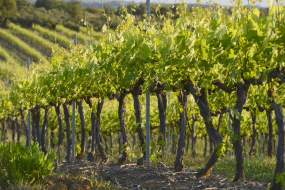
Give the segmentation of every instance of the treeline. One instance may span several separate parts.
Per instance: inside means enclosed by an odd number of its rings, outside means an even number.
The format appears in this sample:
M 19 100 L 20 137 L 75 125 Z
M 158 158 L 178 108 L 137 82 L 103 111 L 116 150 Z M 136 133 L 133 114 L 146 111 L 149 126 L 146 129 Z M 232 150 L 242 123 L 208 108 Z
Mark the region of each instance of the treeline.
M 97 31 L 101 29 L 109 17 L 111 17 L 110 28 L 115 29 L 120 22 L 120 15 L 122 14 L 123 6 L 112 6 L 112 4 L 106 4 L 102 7 L 91 6 L 84 8 L 79 0 L 71 0 L 67 2 L 59 0 L 37 0 L 34 4 L 30 3 L 25 0 L 0 0 L 0 11 L 1 15 L 0 22 L 0 26 L 5 27 L 8 20 L 27 28 L 31 28 L 33 23 L 51 29 L 55 29 L 56 25 L 60 24 L 71 29 L 79 31 L 79 25 L 87 25 Z M 167 16 L 168 12 L 176 16 L 176 5 L 166 5 L 152 4 L 151 9 L 151 14 L 159 16 L 162 15 Z M 128 4 L 126 7 L 128 12 L 136 16 L 138 20 L 143 20 L 146 13 L 146 4 Z M 261 9 L 261 17 L 267 15 L 268 11 L 267 9 Z M 225 13 L 231 14 L 231 7 L 225 7 L 224 10 Z M 195 5 L 189 4 L 187 8 L 190 13 Z
M 57 24 L 65 25 L 64 26 L 74 30 L 79 30 L 79 26 L 88 23 L 88 25 L 96 30 L 101 30 L 102 27 L 106 22 L 108 16 L 112 18 L 111 28 L 115 29 L 119 23 L 119 16 L 123 7 L 114 7 L 108 4 L 102 8 L 91 6 L 84 8 L 81 4 L 79 0 L 71 0 L 68 2 L 57 0 L 37 0 L 34 4 L 30 3 L 25 0 L 6 0 L 1 3 L 0 0 L 0 12 L 2 13 L 2 17 L 0 19 L 1 26 L 4 27 L 7 25 L 7 21 L 9 20 L 24 27 L 30 28 L 33 24 L 37 24 L 54 30 Z M 136 15 L 139 20 L 144 18 L 145 10 L 145 4 L 137 5 L 127 4 L 127 10 L 134 15 Z M 159 11 L 161 14 L 165 14 L 171 10 L 175 11 L 175 7 L 163 6 L 156 5 L 152 7 L 152 15 Z
M 63 24 L 68 27 L 74 29 L 78 30 L 79 26 L 78 25 L 79 21 L 83 18 L 82 16 L 84 12 L 81 6 L 79 1 L 71 1 L 66 3 L 58 0 L 37 0 L 34 4 L 30 3 L 25 0 L 6 0 L 1 4 L 0 2 L 0 12 L 2 12 L 2 16 L 0 19 L 1 26 L 4 27 L 7 25 L 7 21 L 9 20 L 24 27 L 28 27 L 28 28 L 32 27 L 32 24 L 36 24 L 53 29 L 54 29 L 57 24 Z

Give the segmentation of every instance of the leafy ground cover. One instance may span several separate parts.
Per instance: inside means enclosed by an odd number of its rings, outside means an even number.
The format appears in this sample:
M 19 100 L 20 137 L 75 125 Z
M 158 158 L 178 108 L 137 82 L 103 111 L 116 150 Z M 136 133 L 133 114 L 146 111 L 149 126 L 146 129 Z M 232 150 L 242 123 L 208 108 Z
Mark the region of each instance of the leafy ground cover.
M 174 167 L 158 166 L 153 165 L 149 171 L 144 167 L 136 166 L 136 163 L 128 163 L 124 165 L 118 165 L 112 161 L 108 164 L 102 164 L 98 162 L 90 163 L 84 161 L 82 162 L 68 163 L 64 162 L 59 167 L 58 172 L 62 173 L 60 179 L 51 179 L 47 188 L 53 189 L 57 187 L 72 189 L 76 187 L 79 189 L 101 189 L 157 189 L 204 189 L 208 188 L 215 189 L 225 188 L 238 189 L 267 189 L 268 183 L 264 182 L 257 182 L 251 179 L 233 183 L 228 180 L 226 176 L 218 172 L 214 172 L 207 178 L 195 178 L 196 171 L 188 168 L 181 172 L 174 172 Z M 80 180 L 78 181 L 72 179 L 74 179 Z
M 38 189 L 49 189 L 53 190 L 58 189 L 131 189 L 205 189 L 222 189 L 226 188 L 233 189 L 267 189 L 270 184 L 272 175 L 274 171 L 275 159 L 270 159 L 259 157 L 247 157 L 245 160 L 245 172 L 246 180 L 232 183 L 232 179 L 234 175 L 235 168 L 234 157 L 227 157 L 221 158 L 214 168 L 214 170 L 208 178 L 196 178 L 196 174 L 199 169 L 204 166 L 208 158 L 200 156 L 193 158 L 186 156 L 184 161 L 186 168 L 181 172 L 174 172 L 173 164 L 174 159 L 170 157 L 163 163 L 153 160 L 151 169 L 147 170 L 144 166 L 138 166 L 134 163 L 129 161 L 122 166 L 111 160 L 116 160 L 115 157 L 110 157 L 110 162 L 106 164 L 101 164 L 99 154 L 94 162 L 89 162 L 86 160 L 78 160 L 75 162 L 65 162 L 55 164 L 54 173 L 45 177 L 44 180 L 38 181 L 31 186 L 24 183 L 17 186 L 11 184 L 8 189 L 29 189 L 33 188 Z
M 272 181 L 272 177 L 274 174 L 276 159 L 274 158 L 253 157 L 252 157 L 246 157 L 245 160 L 244 164 L 245 170 L 245 176 L 248 178 L 256 180 L 262 182 L 270 182 Z M 221 172 L 227 175 L 230 180 L 234 177 L 235 166 L 235 162 L 234 157 L 230 157 L 228 158 L 222 158 L 217 164 L 214 169 L 215 170 L 219 172 Z
M 0 144 L 0 172 L 1 170 L 0 177 L 0 187 L 3 188 L 7 187 L 10 184 L 19 185 L 32 184 L 36 181 L 42 180 L 48 175 L 52 173 L 53 169 L 53 161 L 55 157 L 54 154 L 48 154 L 44 155 L 44 153 L 39 151 L 38 146 L 36 143 L 29 147 L 27 147 L 21 143 L 13 144 L 10 142 L 5 144 L 3 143 Z
M 245 173 L 246 178 L 258 181 L 259 182 L 265 182 L 269 183 L 272 181 L 272 177 L 274 174 L 276 160 L 275 158 L 255 157 L 246 157 L 244 161 L 244 165 Z M 229 181 L 231 181 L 234 177 L 236 167 L 235 164 L 235 160 L 234 156 L 231 156 L 227 157 L 223 157 L 219 159 L 219 160 L 213 169 L 215 171 L 226 176 Z M 201 156 L 198 156 L 194 159 L 190 157 L 185 157 L 184 163 L 187 168 L 191 168 L 197 170 L 202 168 L 206 164 L 209 157 L 205 158 Z M 167 165 L 173 165 L 174 161 L 174 157 L 171 162 L 170 158 Z
M 99 154 L 95 162 L 79 161 L 74 163 L 70 162 L 57 163 L 53 174 L 45 177 L 44 181 L 39 181 L 32 186 L 34 188 L 39 189 L 133 189 L 182 189 L 228 188 L 245 189 L 266 189 L 271 183 L 276 161 L 275 158 L 266 158 L 262 156 L 250 157 L 245 157 L 245 172 L 246 180 L 235 183 L 231 182 L 233 178 L 235 170 L 235 160 L 233 156 L 229 156 L 221 157 L 213 169 L 213 172 L 209 178 L 202 178 L 196 179 L 195 175 L 197 171 L 203 167 L 209 158 L 208 151 L 206 157 L 203 156 L 203 139 L 197 139 L 197 156 L 192 159 L 190 149 L 185 153 L 184 161 L 186 168 L 183 172 L 174 172 L 173 164 L 175 160 L 175 156 L 168 150 L 164 160 L 153 157 L 151 161 L 152 165 L 150 170 L 146 170 L 145 166 L 139 167 L 134 162 L 140 157 L 138 143 L 132 150 L 134 154 L 129 154 L 129 159 L 127 164 L 120 166 L 116 164 L 118 152 L 117 151 L 118 147 L 115 146 L 113 154 L 109 158 L 109 164 L 101 164 Z M 21 189 L 30 189 L 31 186 L 21 185 Z M 8 139 L 12 135 L 8 132 Z M 15 188 L 11 184 L 9 188 Z M 24 138 L 20 139 L 25 142 Z
M 136 159 L 134 154 L 125 165 L 117 165 L 115 156 L 109 156 L 110 162 L 107 164 L 101 164 L 99 154 L 94 162 L 90 162 L 84 160 L 73 162 L 65 162 L 55 164 L 54 173 L 50 175 L 45 176 L 43 180 L 39 180 L 32 184 L 22 182 L 16 186 L 11 183 L 8 189 L 52 189 L 50 190 L 59 189 L 204 189 L 208 188 L 217 189 L 227 188 L 244 189 L 266 189 L 270 184 L 274 170 L 275 162 L 274 158 L 270 159 L 261 157 L 245 157 L 245 172 L 246 180 L 235 183 L 231 182 L 234 175 L 235 167 L 235 162 L 234 157 L 230 156 L 220 158 L 213 170 L 212 174 L 207 178 L 196 178 L 197 171 L 205 165 L 209 156 L 203 157 L 203 152 L 201 147 L 203 144 L 201 140 L 196 143 L 199 147 L 196 158 L 191 158 L 190 153 L 186 154 L 184 161 L 186 168 L 181 172 L 174 172 L 173 163 L 176 158 L 169 153 L 162 165 L 162 160 L 153 158 L 151 168 L 149 171 L 143 166 L 138 166 L 132 162 Z M 138 149 L 135 146 L 134 150 Z

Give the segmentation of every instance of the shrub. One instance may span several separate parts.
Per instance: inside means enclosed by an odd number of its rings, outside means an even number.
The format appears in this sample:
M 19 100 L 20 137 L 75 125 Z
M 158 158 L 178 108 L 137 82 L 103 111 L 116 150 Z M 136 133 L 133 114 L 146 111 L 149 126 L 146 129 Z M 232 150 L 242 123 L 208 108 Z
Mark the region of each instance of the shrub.
M 4 187 L 10 184 L 16 185 L 29 184 L 29 185 L 44 178 L 47 175 L 52 173 L 54 167 L 54 163 L 55 155 L 53 154 L 48 154 L 44 155 L 44 153 L 39 151 L 38 144 L 36 143 L 29 147 L 27 147 L 21 143 L 14 144 L 10 143 L 5 144 L 0 142 L 0 186 Z

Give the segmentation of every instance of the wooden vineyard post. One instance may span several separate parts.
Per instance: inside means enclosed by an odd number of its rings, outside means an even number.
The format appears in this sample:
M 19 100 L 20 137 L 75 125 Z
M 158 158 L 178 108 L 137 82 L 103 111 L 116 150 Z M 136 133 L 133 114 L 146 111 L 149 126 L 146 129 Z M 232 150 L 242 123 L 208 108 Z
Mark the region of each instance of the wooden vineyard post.
M 27 128 L 28 132 L 27 135 L 28 133 L 27 138 L 28 138 L 27 143 L 28 141 L 28 146 L 32 145 L 31 144 L 30 129 L 30 117 L 31 119 L 30 114 L 31 116 L 30 112 L 31 113 L 29 109 L 28 112 L 28 124 Z M 30 57 L 28 57 L 27 60 L 27 68 L 29 72 L 30 70 Z
M 146 168 L 149 169 L 150 169 L 150 93 L 148 90 L 146 93 Z M 146 6 L 147 18 L 147 22 L 150 16 L 150 0 L 146 0 Z
M 76 111 L 75 109 L 76 107 L 74 99 L 72 102 L 72 160 L 74 163 L 75 159 L 75 129 L 76 117 L 75 113 L 76 115 L 75 111 Z M 77 43 L 77 37 L 75 33 L 74 35 L 74 44 L 76 47 Z

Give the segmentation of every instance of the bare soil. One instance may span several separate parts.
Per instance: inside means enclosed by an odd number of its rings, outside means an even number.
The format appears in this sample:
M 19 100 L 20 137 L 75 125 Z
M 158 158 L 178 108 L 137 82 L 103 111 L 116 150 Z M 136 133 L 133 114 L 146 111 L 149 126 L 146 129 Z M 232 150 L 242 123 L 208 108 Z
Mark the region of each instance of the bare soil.
M 148 170 L 144 167 L 140 167 L 133 163 L 122 165 L 114 164 L 116 163 L 103 164 L 99 162 L 89 163 L 91 162 L 81 161 L 83 162 L 68 163 L 64 162 L 58 166 L 57 172 L 68 174 L 69 177 L 65 177 L 53 179 L 50 179 L 48 185 L 50 189 L 99 189 L 92 185 L 92 178 L 100 179 L 104 182 L 110 181 L 111 189 L 132 189 L 130 190 L 148 189 L 208 189 L 206 190 L 215 189 L 259 189 L 267 189 L 268 185 L 267 183 L 262 183 L 251 180 L 246 180 L 233 183 L 228 180 L 224 175 L 213 171 L 208 178 L 195 178 L 196 171 L 190 169 L 186 169 L 182 172 L 174 172 L 174 167 L 161 167 L 153 166 Z M 77 176 L 86 176 L 81 179 Z

